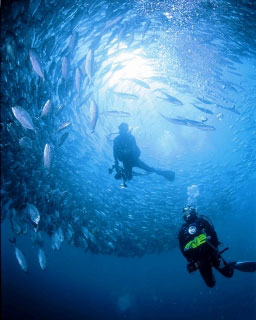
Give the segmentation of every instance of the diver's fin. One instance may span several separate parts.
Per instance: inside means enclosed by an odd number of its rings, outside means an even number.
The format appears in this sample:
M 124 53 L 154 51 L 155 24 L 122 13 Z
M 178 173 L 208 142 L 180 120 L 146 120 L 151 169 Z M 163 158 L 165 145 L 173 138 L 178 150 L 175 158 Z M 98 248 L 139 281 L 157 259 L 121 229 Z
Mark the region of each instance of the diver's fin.
M 245 261 L 243 262 L 234 262 L 233 265 L 234 269 L 245 272 L 256 272 L 256 262 Z
M 143 176 L 151 174 L 153 172 L 145 172 L 141 173 L 133 171 L 132 172 L 133 176 Z
M 164 177 L 170 181 L 174 181 L 175 177 L 175 172 L 171 171 L 167 171 L 157 170 L 154 172 Z

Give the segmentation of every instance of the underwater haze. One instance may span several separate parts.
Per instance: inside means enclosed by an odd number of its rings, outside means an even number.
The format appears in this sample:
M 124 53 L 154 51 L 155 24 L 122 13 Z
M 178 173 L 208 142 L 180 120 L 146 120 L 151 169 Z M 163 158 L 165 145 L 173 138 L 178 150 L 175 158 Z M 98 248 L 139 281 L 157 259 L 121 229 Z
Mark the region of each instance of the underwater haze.
M 1 1 L 1 277 L 1 311 L 3 319 L 39 320 L 44 319 L 86 319 L 90 320 L 107 319 L 163 319 L 252 320 L 256 318 L 256 274 L 236 271 L 231 279 L 225 278 L 215 270 L 216 284 L 214 288 L 207 288 L 198 271 L 191 274 L 186 271 L 186 262 L 178 247 L 178 232 L 183 222 L 182 209 L 185 205 L 195 205 L 199 213 L 206 215 L 212 220 L 223 248 L 230 247 L 223 255 L 227 261 L 256 261 L 256 5 L 255 0 L 129 0 L 125 1 L 87 0 L 34 0 Z M 141 151 L 140 159 L 152 167 L 175 172 L 175 181 L 169 181 L 161 176 L 135 168 L 133 179 L 127 182 L 126 189 L 109 171 L 113 164 L 113 142 L 121 122 L 127 122 Z

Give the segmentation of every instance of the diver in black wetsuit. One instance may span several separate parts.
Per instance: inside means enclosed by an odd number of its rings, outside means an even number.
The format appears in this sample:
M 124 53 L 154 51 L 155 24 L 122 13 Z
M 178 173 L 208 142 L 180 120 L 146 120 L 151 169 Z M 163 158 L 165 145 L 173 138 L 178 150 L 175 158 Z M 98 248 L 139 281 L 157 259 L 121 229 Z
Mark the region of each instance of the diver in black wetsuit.
M 218 251 L 219 241 L 215 230 L 210 220 L 203 216 L 198 216 L 195 207 L 191 206 L 188 206 L 183 208 L 183 215 L 185 222 L 182 226 L 179 232 L 179 243 L 181 252 L 188 261 L 187 268 L 189 273 L 190 273 L 198 269 L 207 286 L 214 287 L 215 283 L 215 278 L 212 269 L 212 267 L 216 268 L 221 274 L 228 278 L 232 277 L 234 269 L 247 272 L 252 272 L 256 271 L 256 262 L 235 262 L 227 263 L 221 256 L 221 254 L 228 249 L 225 249 L 220 252 Z
M 125 180 L 131 180 L 133 175 L 132 170 L 133 167 L 137 167 L 151 173 L 153 172 L 162 176 L 169 180 L 173 181 L 175 176 L 174 172 L 170 171 L 164 171 L 155 169 L 150 167 L 139 159 L 141 153 L 136 143 L 135 137 L 130 133 L 128 123 L 121 123 L 118 128 L 119 128 L 119 135 L 114 139 L 113 152 L 114 160 L 115 162 L 114 167 L 117 173 L 115 177 L 118 179 L 122 178 L 122 173 L 120 174 L 119 160 L 123 163 L 124 170 L 123 175 L 125 176 Z

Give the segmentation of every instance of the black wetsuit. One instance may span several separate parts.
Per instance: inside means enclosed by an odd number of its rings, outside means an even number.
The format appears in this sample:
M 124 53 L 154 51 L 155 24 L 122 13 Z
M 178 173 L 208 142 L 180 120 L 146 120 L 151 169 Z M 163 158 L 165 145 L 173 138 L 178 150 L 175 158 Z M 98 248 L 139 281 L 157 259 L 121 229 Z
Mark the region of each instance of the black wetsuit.
M 137 167 L 142 169 L 148 172 L 156 172 L 155 168 L 150 167 L 140 160 L 139 157 L 141 152 L 136 143 L 135 137 L 130 133 L 128 131 L 127 133 L 123 133 L 118 135 L 114 140 L 113 150 L 113 154 L 115 161 L 116 165 L 118 164 L 118 160 L 122 162 L 123 162 L 124 169 L 126 178 L 128 180 L 132 179 L 132 169 L 133 167 Z
M 219 242 L 216 233 L 212 224 L 208 220 L 201 216 L 199 216 L 192 222 L 187 223 L 183 224 L 179 232 L 179 241 L 180 249 L 185 258 L 188 260 L 189 264 L 193 264 L 196 263 L 201 275 L 208 287 L 213 287 L 215 284 L 215 278 L 212 270 L 212 266 L 217 269 L 220 273 L 226 277 L 232 277 L 233 273 L 233 269 L 231 265 L 225 262 L 218 254 L 218 248 Z M 197 239 L 201 239 L 198 242 Z

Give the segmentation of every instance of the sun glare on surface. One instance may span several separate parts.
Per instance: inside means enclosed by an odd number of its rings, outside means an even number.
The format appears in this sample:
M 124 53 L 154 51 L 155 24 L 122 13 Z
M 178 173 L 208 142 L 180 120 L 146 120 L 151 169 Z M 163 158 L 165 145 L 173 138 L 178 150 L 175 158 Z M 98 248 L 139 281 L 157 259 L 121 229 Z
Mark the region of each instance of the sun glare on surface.
M 115 85 L 119 83 L 124 79 L 131 78 L 143 80 L 143 79 L 154 75 L 154 67 L 153 69 L 154 62 L 150 59 L 145 58 L 142 49 L 138 49 L 132 52 L 122 52 L 110 59 L 112 60 L 107 62 L 109 63 L 111 62 L 112 67 L 111 69 L 112 75 L 109 81 L 109 86 Z

